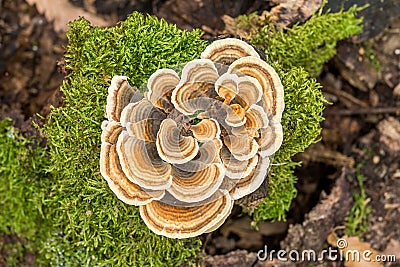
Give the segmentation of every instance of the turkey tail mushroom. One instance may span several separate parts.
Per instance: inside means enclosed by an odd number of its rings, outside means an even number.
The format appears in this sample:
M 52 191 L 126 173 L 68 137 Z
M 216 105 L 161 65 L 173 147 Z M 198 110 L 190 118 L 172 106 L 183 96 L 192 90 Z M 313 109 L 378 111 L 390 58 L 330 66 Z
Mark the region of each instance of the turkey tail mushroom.
M 159 235 L 163 235 L 170 238 L 188 238 L 197 236 L 211 230 L 219 227 L 229 215 L 233 206 L 233 201 L 228 191 L 222 191 L 222 197 L 218 198 L 212 202 L 199 206 L 190 207 L 174 206 L 163 203 L 159 201 L 153 201 L 146 205 L 140 207 L 140 214 L 146 225 L 155 233 Z
M 228 73 L 234 73 L 241 76 L 245 75 L 256 78 L 260 84 L 263 89 L 263 94 L 262 98 L 263 102 L 263 107 L 267 113 L 271 116 L 274 121 L 280 122 L 283 110 L 284 110 L 284 93 L 282 84 L 278 75 L 274 69 L 268 64 L 264 61 L 258 58 L 249 56 L 238 59 L 229 66 Z
M 100 163 L 100 172 L 115 195 L 126 204 L 140 206 L 140 215 L 145 223 L 154 233 L 172 238 L 189 238 L 213 231 L 222 225 L 231 212 L 234 202 L 256 191 L 267 178 L 271 157 L 279 148 L 283 141 L 281 120 L 284 107 L 284 93 L 282 84 L 275 70 L 263 60 L 255 49 L 244 41 L 232 37 L 215 41 L 204 50 L 200 59 L 191 60 L 183 67 L 180 77 L 174 70 L 165 68 L 155 71 L 147 81 L 148 92 L 143 97 L 138 90 L 130 86 L 125 76 L 114 77 L 108 90 L 106 113 L 107 120 L 102 125 Z
M 204 59 L 209 59 L 214 62 L 219 63 L 225 65 L 230 65 L 236 60 L 243 57 L 250 56 L 259 58 L 259 55 L 255 49 L 250 45 L 244 41 L 234 38 L 227 38 L 223 39 L 217 40 L 205 48 L 200 57 Z
M 197 154 L 199 150 L 199 146 L 195 138 L 188 136 L 183 136 L 177 126 L 176 122 L 171 119 L 165 119 L 161 124 L 157 135 L 157 139 L 156 143 L 157 147 L 158 155 L 165 161 L 172 164 L 182 164 L 187 162 L 193 159 Z

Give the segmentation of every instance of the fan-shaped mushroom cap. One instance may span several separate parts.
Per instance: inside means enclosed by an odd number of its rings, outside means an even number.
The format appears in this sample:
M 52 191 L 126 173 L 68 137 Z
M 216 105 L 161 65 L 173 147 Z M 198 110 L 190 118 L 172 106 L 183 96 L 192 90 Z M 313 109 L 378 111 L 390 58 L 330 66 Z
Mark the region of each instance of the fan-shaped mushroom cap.
M 153 201 L 146 205 L 140 207 L 140 214 L 146 225 L 155 233 L 159 235 L 163 235 L 170 238 L 187 238 L 197 236 L 207 231 L 217 225 L 219 226 L 230 213 L 233 205 L 233 202 L 228 192 L 225 189 L 222 196 L 214 201 L 204 205 L 191 207 L 173 206 L 157 201 Z
M 219 96 L 225 100 L 224 102 L 225 104 L 229 104 L 232 99 L 237 95 L 239 91 L 238 87 L 239 77 L 235 74 L 231 74 L 225 73 L 218 78 L 215 83 L 215 90 Z
M 246 134 L 252 137 L 259 137 L 258 129 L 265 128 L 268 126 L 268 119 L 267 115 L 262 107 L 259 106 L 254 104 L 247 111 L 245 115 L 246 117 L 246 121 L 244 125 L 239 127 L 233 127 L 231 133 L 237 136 L 241 135 Z
M 168 191 L 177 199 L 181 201 L 190 203 L 203 201 L 208 198 L 216 192 L 221 184 L 225 175 L 225 171 L 221 163 L 214 163 L 204 168 L 198 170 L 194 169 L 190 171 L 184 171 L 177 167 L 172 167 L 172 184 Z
M 145 119 L 135 123 L 129 123 L 131 122 L 126 123 L 126 127 L 127 131 L 130 136 L 133 136 L 140 140 L 152 142 L 156 141 L 157 133 L 159 128 L 162 121 L 158 119 L 148 118 L 150 119 Z
M 108 88 L 108 92 L 106 110 L 106 115 L 109 121 L 113 120 L 119 122 L 121 113 L 124 107 L 130 103 L 134 95 L 137 90 L 133 89 L 129 84 L 126 76 L 113 76 L 110 87 Z
M 219 76 L 216 68 L 214 64 L 211 60 L 207 59 L 196 59 L 187 63 L 182 70 L 181 79 L 180 83 L 193 82 L 203 82 L 210 83 L 214 85 Z
M 170 101 L 171 96 L 172 92 L 178 84 L 180 80 L 178 74 L 174 70 L 170 69 L 159 69 L 151 75 L 148 81 L 147 86 L 149 90 L 147 96 L 148 100 L 155 106 L 163 110 L 168 113 L 174 108 Z
M 121 126 L 120 122 L 114 121 L 103 121 L 101 126 L 102 130 L 101 139 L 102 142 L 107 142 L 113 144 L 115 144 L 122 130 L 122 126 Z
M 245 124 L 247 119 L 246 118 L 246 112 L 244 108 L 243 108 L 238 104 L 232 104 L 231 103 L 230 108 L 227 109 L 227 113 L 225 121 L 229 126 L 233 127 L 237 127 L 241 126 Z
M 244 125 L 245 128 L 250 129 L 256 129 L 256 130 L 267 127 L 268 125 L 268 118 L 262 107 L 259 106 L 254 104 L 247 110 L 246 115 L 246 122 Z
M 146 99 L 143 99 L 138 102 L 128 104 L 123 110 L 121 114 L 120 121 L 122 126 L 126 127 L 127 123 L 136 123 L 149 118 L 155 119 L 162 120 L 166 118 L 166 115 L 162 112 L 156 108 Z
M 230 193 L 233 199 L 236 200 L 241 198 L 252 193 L 259 188 L 265 179 L 267 175 L 270 162 L 268 157 L 264 158 L 257 156 L 255 157 L 259 157 L 258 165 L 253 170 L 248 176 L 239 180 L 235 185 L 230 191 Z
M 182 164 L 191 160 L 198 154 L 199 148 L 197 141 L 193 137 L 189 136 L 182 136 L 180 130 L 179 130 L 175 121 L 171 119 L 165 119 L 161 124 L 157 135 L 157 139 L 156 143 L 159 156 L 165 161 L 172 164 Z
M 160 190 L 169 188 L 172 182 L 171 173 L 171 165 L 163 161 L 158 155 L 155 143 L 148 143 L 130 136 L 123 130 L 117 141 L 117 151 L 123 172 L 124 172 L 128 179 L 146 189 L 156 190 Z
M 214 93 L 214 86 L 215 82 L 218 78 L 218 72 L 211 60 L 199 59 L 197 60 L 193 60 L 186 64 L 182 71 L 181 80 L 172 93 L 171 100 L 172 103 L 177 110 L 186 115 L 192 115 L 198 110 L 203 109 L 203 110 L 207 109 L 210 104 L 209 94 Z
M 220 64 L 229 65 L 236 60 L 242 57 L 249 56 L 259 57 L 259 55 L 253 47 L 245 42 L 241 40 L 234 38 L 227 38 L 223 39 L 217 40 L 205 48 L 200 57 L 204 59 L 209 59 Z
M 266 157 L 271 155 L 275 153 L 280 147 L 283 141 L 283 136 L 282 125 L 279 123 L 271 123 L 268 128 L 261 129 L 261 135 L 259 139 L 258 140 L 259 148 L 259 152 L 262 157 Z
M 218 122 L 214 119 L 203 119 L 202 121 L 195 125 L 191 125 L 189 129 L 192 131 L 193 135 L 198 141 L 202 142 L 216 138 L 219 138 L 221 131 Z
M 232 179 L 240 179 L 246 177 L 252 173 L 258 162 L 258 157 L 257 155 L 253 157 L 248 160 L 240 161 L 236 159 L 232 156 L 227 148 L 223 147 L 221 151 L 221 158 L 225 168 L 226 169 L 225 174 L 228 177 Z
M 264 61 L 258 58 L 254 57 L 244 57 L 239 59 L 234 62 L 229 66 L 228 73 L 235 73 L 240 76 L 241 75 L 247 75 L 256 78 L 262 87 L 263 89 L 263 107 L 268 114 L 272 116 L 272 120 L 280 122 L 283 110 L 284 110 L 284 94 L 283 87 L 280 80 L 278 75 L 274 69 L 268 64 Z
M 101 148 L 102 152 L 100 156 L 100 171 L 102 175 L 106 180 L 110 188 L 116 195 L 119 199 L 126 203 L 130 205 L 144 205 L 154 200 L 159 200 L 164 196 L 165 192 L 164 190 L 158 191 L 154 191 L 148 190 L 144 191 L 141 187 L 130 181 L 126 176 L 122 170 L 118 157 L 115 144 L 114 145 L 107 143 L 102 143 Z
M 146 192 L 137 185 L 130 181 L 123 172 L 121 167 L 116 149 L 116 144 L 118 136 L 121 132 L 122 128 L 118 122 L 112 121 L 109 122 L 105 121 L 102 125 L 103 130 L 100 160 L 100 171 L 102 175 L 108 183 L 110 188 L 116 195 L 119 199 L 128 204 L 133 205 L 143 205 L 155 200 L 161 199 L 164 195 L 164 191 L 152 191 Z
M 251 105 L 258 103 L 261 99 L 263 94 L 263 90 L 260 84 L 257 79 L 254 78 L 249 76 L 243 76 L 238 78 L 238 87 L 239 91 L 238 94 L 235 99 L 235 102 L 242 106 L 245 110 L 249 109 Z
M 219 221 L 214 224 L 215 225 L 205 231 L 205 233 L 210 233 L 214 231 L 223 225 L 223 224 L 229 216 L 231 212 L 230 210 L 228 214 L 227 212 L 224 217 L 221 217 Z M 233 204 L 232 204 L 231 211 L 233 207 Z M 232 199 L 232 203 L 233 203 L 234 203 L 233 201 Z
M 219 138 L 213 138 L 215 139 L 204 142 L 199 151 L 199 160 L 206 163 L 210 159 L 214 156 L 214 161 L 212 162 L 220 162 L 220 160 L 219 153 L 223 145 L 221 139 Z
M 193 172 L 193 170 L 198 170 L 198 171 L 202 170 L 206 168 L 213 163 L 220 163 L 220 152 L 222 145 L 221 139 L 216 139 L 205 141 L 199 149 L 199 151 L 195 158 L 190 161 L 183 164 L 175 164 L 174 166 L 182 171 Z
M 241 161 L 247 160 L 255 156 L 258 150 L 259 146 L 255 140 L 247 135 L 241 135 L 237 136 L 231 135 L 227 135 L 224 139 L 224 143 L 226 146 L 230 151 L 234 158 Z

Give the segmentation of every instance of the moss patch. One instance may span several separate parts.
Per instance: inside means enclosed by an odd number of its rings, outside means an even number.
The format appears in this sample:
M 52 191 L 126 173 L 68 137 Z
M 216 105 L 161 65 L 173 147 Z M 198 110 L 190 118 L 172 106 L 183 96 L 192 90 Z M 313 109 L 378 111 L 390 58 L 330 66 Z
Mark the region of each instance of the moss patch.
M 282 124 L 284 136 L 284 140 L 282 146 L 275 154 L 269 174 L 269 189 L 267 198 L 262 201 L 257 207 L 254 213 L 254 220 L 257 222 L 261 220 L 273 219 L 284 220 L 292 200 L 296 195 L 295 183 L 297 179 L 293 174 L 294 168 L 300 164 L 292 161 L 291 157 L 300 152 L 302 152 L 312 143 L 317 141 L 316 138 L 319 134 L 321 130 L 319 123 L 323 120 L 322 113 L 324 106 L 325 100 L 320 89 L 321 87 L 314 78 L 309 78 L 309 74 L 303 68 L 295 67 L 286 72 L 282 68 L 276 67 L 285 89 L 285 110 L 282 117 Z
M 48 197 L 50 180 L 48 175 L 45 170 L 48 164 L 48 160 L 45 150 L 39 147 L 32 149 L 36 145 L 33 141 L 22 136 L 17 129 L 13 128 L 11 119 L 6 119 L 0 122 L 0 241 L 4 234 L 23 237 L 20 242 L 11 242 L 8 244 L 0 244 L 0 250 L 7 254 L 6 264 L 9 266 L 17 265 L 17 261 L 22 258 L 23 254 L 32 252 L 38 249 L 39 242 L 38 237 L 45 238 L 48 225 L 43 215 L 46 211 L 44 199 Z
M 357 18 L 356 15 L 362 8 L 354 6 L 348 10 L 335 13 L 324 13 L 320 12 L 311 17 L 308 21 L 301 25 L 296 25 L 291 28 L 287 28 L 277 31 L 274 28 L 267 20 L 261 21 L 254 14 L 246 16 L 239 17 L 237 25 L 252 33 L 251 42 L 265 52 L 269 60 L 280 62 L 283 68 L 288 70 L 293 67 L 303 67 L 309 72 L 312 77 L 316 77 L 321 71 L 324 63 L 331 59 L 336 53 L 336 46 L 337 42 L 356 34 L 362 32 L 362 18 Z
M 348 236 L 357 236 L 361 237 L 364 233 L 368 232 L 368 216 L 372 213 L 372 208 L 369 203 L 370 199 L 366 194 L 364 185 L 365 177 L 361 173 L 362 164 L 358 164 L 356 170 L 356 177 L 358 184 L 360 192 L 354 192 L 353 194 L 354 204 L 346 218 L 346 223 L 345 234 Z
M 40 148 L 29 149 L 30 141 L 14 134 L 9 121 L 0 123 L 0 197 L 0 202 L 9 212 L 0 214 L 0 230 L 19 234 L 32 241 L 40 252 L 39 262 L 45 265 L 64 266 L 175 266 L 196 261 L 200 255 L 201 241 L 197 238 L 176 240 L 154 235 L 141 221 L 137 207 L 126 205 L 116 198 L 99 172 L 100 137 L 108 86 L 113 75 L 128 75 L 131 85 L 141 86 L 155 70 L 164 67 L 172 67 L 199 57 L 208 42 L 201 39 L 202 32 L 198 30 L 189 33 L 178 29 L 162 20 L 134 13 L 127 20 L 112 28 L 101 29 L 90 25 L 86 20 L 80 19 L 70 24 L 71 28 L 68 32 L 69 45 L 66 57 L 66 67 L 69 73 L 61 89 L 65 96 L 64 107 L 53 109 L 43 130 L 49 141 L 48 151 Z M 293 155 L 304 150 L 319 135 L 324 101 L 318 83 L 309 76 L 307 69 L 315 75 L 328 57 L 319 58 L 326 53 L 331 56 L 337 40 L 350 34 L 360 27 L 353 10 L 347 13 L 319 15 L 302 26 L 295 26 L 292 31 L 261 34 L 266 30 L 260 29 L 260 34 L 251 41 L 266 51 L 269 63 L 277 69 L 285 89 L 286 106 L 282 121 L 284 133 L 284 142 L 281 149 L 276 153 L 270 173 L 270 183 L 269 196 L 255 209 L 254 220 L 283 219 L 296 192 L 294 185 L 297 179 L 293 175 L 293 169 L 297 164 L 290 159 Z M 322 44 L 301 47 L 300 37 L 312 43 L 316 40 L 323 40 Z M 318 36 L 306 35 L 313 29 L 321 31 Z M 332 29 L 339 29 L 341 35 L 335 33 Z
M 139 13 L 135 13 L 115 28 L 102 29 L 90 26 L 86 20 L 82 19 L 73 22 L 68 33 L 69 45 L 66 57 L 67 69 L 71 71 L 61 88 L 65 96 L 65 107 L 54 109 L 44 130 L 50 142 L 51 172 L 58 178 L 52 189 L 53 197 L 47 201 L 53 208 L 52 214 L 55 231 L 53 237 L 46 246 L 47 258 L 76 266 L 88 263 L 92 265 L 124 266 L 128 265 L 141 266 L 176 266 L 197 258 L 200 251 L 201 242 L 197 239 L 185 240 L 174 240 L 155 235 L 141 221 L 137 207 L 126 205 L 116 198 L 99 172 L 99 163 L 101 123 L 104 119 L 104 110 L 110 78 L 115 75 L 124 75 L 130 77 L 130 83 L 138 87 L 145 83 L 150 75 L 159 68 L 171 66 L 197 58 L 206 45 L 200 38 L 202 31 L 186 32 L 153 17 L 145 17 Z

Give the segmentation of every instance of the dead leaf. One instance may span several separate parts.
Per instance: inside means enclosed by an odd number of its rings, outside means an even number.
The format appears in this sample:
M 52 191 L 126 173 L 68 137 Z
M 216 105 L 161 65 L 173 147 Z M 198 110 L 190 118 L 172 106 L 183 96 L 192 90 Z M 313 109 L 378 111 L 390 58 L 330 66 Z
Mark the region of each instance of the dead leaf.
M 44 14 L 49 21 L 54 21 L 54 27 L 56 31 L 61 31 L 65 32 L 68 28 L 67 23 L 79 18 L 80 16 L 84 17 L 94 25 L 99 26 L 110 26 L 113 22 L 108 22 L 101 18 L 93 14 L 87 12 L 80 8 L 73 5 L 66 0 L 26 0 L 31 5 L 35 5 L 39 12 L 40 13 Z
M 376 267 L 383 266 L 380 262 L 375 260 L 385 253 L 373 249 L 368 242 L 362 242 L 358 237 L 354 236 L 348 237 L 346 235 L 340 238 L 339 238 L 334 231 L 327 237 L 327 242 L 332 246 L 338 247 L 345 262 L 343 266 L 350 267 Z
M 386 255 L 394 255 L 396 257 L 396 261 L 399 261 L 400 259 L 400 243 L 399 241 L 394 239 L 390 239 L 390 240 L 386 248 L 383 253 Z

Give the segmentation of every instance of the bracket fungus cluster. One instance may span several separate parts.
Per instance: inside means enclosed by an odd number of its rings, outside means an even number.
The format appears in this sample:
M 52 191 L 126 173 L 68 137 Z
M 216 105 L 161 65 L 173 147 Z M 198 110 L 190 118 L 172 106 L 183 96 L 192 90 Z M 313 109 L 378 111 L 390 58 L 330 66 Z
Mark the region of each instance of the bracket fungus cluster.
M 241 40 L 233 38 L 228 38 L 215 41 L 206 48 L 199 59 L 193 60 L 184 65 L 180 75 L 172 69 L 160 69 L 153 73 L 147 83 L 148 91 L 143 95 L 136 89 L 130 86 L 125 76 L 114 76 L 109 88 L 106 109 L 107 120 L 102 123 L 100 169 L 109 186 L 119 199 L 128 204 L 140 206 L 140 214 L 147 226 L 155 233 L 173 238 L 182 238 L 193 237 L 217 229 L 230 214 L 234 201 L 256 191 L 266 178 L 270 162 L 270 157 L 279 149 L 283 138 L 281 118 L 284 107 L 283 88 L 276 71 L 263 60 L 252 46 Z

